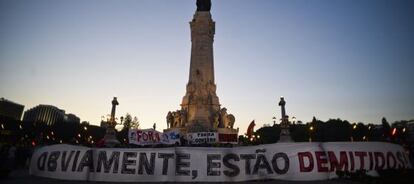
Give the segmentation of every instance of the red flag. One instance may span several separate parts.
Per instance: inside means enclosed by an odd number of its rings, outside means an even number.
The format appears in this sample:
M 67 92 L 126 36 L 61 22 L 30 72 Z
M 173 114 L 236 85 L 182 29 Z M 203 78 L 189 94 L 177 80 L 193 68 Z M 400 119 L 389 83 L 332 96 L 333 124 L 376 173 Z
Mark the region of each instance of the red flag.
M 254 119 L 249 125 L 247 131 L 247 133 L 246 133 L 249 139 L 252 137 L 254 131 L 255 121 Z

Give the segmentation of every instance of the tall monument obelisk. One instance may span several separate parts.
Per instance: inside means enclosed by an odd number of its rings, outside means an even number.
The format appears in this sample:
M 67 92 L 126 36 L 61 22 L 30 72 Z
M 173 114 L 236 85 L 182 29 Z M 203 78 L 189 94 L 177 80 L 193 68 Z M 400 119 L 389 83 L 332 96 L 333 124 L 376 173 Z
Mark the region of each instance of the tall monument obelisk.
M 281 129 L 280 135 L 279 142 L 293 142 L 290 135 L 289 128 L 290 125 L 289 118 L 286 114 L 286 108 L 285 110 L 286 100 L 285 102 L 283 95 L 280 99 L 279 106 L 281 106 L 281 111 L 282 121 L 280 125 Z
M 213 46 L 215 30 L 215 22 L 212 20 L 210 11 L 211 7 L 211 0 L 197 0 L 197 9 L 190 24 L 191 32 L 191 41 L 192 45 L 189 78 L 186 88 L 186 93 L 182 100 L 181 109 L 173 112 L 169 112 L 167 116 L 167 124 L 168 128 L 174 128 L 186 132 L 216 131 L 219 129 L 229 129 L 233 130 L 233 126 L 235 119 L 233 115 L 227 113 L 227 108 L 220 108 L 219 99 L 216 94 L 216 86 L 214 76 L 214 69 Z
M 120 144 L 116 137 L 116 132 L 115 127 L 117 124 L 115 117 L 116 107 L 119 104 L 117 100 L 117 97 L 113 97 L 112 103 L 111 114 L 109 121 L 106 123 L 108 123 L 105 136 L 104 135 L 105 145 L 108 147 L 113 147 L 118 144 Z
M 219 100 L 216 94 L 216 86 L 214 80 L 214 68 L 213 49 L 213 45 L 215 30 L 215 22 L 211 19 L 210 8 L 211 4 L 197 1 L 197 10 L 192 21 L 190 22 L 191 32 L 191 40 L 192 44 L 191 53 L 191 58 L 189 76 L 189 80 L 187 86 L 186 94 L 183 98 L 181 107 L 188 112 L 188 122 L 192 129 L 210 129 L 213 125 L 210 124 L 212 115 L 217 112 L 220 108 Z

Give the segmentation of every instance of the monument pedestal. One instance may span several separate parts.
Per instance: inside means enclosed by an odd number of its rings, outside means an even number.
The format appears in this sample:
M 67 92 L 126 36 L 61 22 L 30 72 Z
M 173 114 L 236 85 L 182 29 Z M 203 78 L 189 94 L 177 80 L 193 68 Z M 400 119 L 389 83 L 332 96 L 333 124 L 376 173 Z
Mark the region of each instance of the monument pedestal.
M 280 99 L 279 106 L 281 106 L 281 113 L 282 117 L 281 128 L 280 137 L 278 142 L 294 142 L 291 138 L 289 129 L 290 123 L 288 119 L 290 118 L 286 115 L 286 108 L 285 110 L 286 100 L 285 102 L 283 95 Z
M 116 135 L 116 130 L 114 128 L 108 127 L 106 131 L 106 133 L 104 137 L 105 145 L 105 146 L 109 147 L 113 147 L 120 144 L 121 143 L 117 140 Z
M 172 128 L 168 128 L 163 130 L 163 132 L 168 132 L 172 131 L 180 133 L 180 135 L 184 135 L 187 134 L 187 129 L 184 127 L 176 127 Z
M 238 129 L 228 128 L 217 128 L 217 132 L 223 134 L 238 134 L 239 129 L 238 131 Z
M 282 128 L 281 130 L 280 137 L 278 142 L 283 143 L 285 143 L 294 142 L 291 137 L 290 135 L 289 128 Z

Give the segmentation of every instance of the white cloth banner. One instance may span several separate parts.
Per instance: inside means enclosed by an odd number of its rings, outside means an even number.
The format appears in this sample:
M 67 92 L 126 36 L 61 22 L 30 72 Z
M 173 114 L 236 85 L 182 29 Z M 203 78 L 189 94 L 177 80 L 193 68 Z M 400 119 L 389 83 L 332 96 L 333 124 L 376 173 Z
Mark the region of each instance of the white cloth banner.
M 199 132 L 195 133 L 187 133 L 187 140 L 188 140 L 190 144 L 203 144 L 205 143 L 210 144 L 217 143 L 218 141 L 218 134 L 215 132 Z
M 60 179 L 73 180 L 119 182 L 206 182 L 227 182 L 269 179 L 290 180 L 323 180 L 335 177 L 337 170 L 353 172 L 362 169 L 370 171 L 385 169 L 396 169 L 411 168 L 408 157 L 401 146 L 395 144 L 379 142 L 330 142 L 326 143 L 284 143 L 228 148 L 200 147 L 141 148 L 92 148 L 62 144 L 42 147 L 36 150 L 31 158 L 30 171 L 31 175 Z

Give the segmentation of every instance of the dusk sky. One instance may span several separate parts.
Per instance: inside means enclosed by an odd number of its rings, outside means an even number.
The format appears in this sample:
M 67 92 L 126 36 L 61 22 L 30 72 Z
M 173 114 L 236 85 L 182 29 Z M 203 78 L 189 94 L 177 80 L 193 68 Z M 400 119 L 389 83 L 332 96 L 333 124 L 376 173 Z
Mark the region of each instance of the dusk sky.
M 333 118 L 345 119 L 351 122 L 380 123 L 383 116 L 390 121 L 414 119 L 414 1 L 408 0 L 251 0 L 212 0 L 212 18 L 217 22 L 214 46 L 215 74 L 218 95 L 221 105 L 236 117 L 235 127 L 240 127 L 243 134 L 251 120 L 256 120 L 256 129 L 263 125 L 272 123 L 272 116 L 280 117 L 279 96 L 285 96 L 287 114 L 308 123 L 315 116 L 323 121 Z M 120 104 L 117 113 L 118 117 L 129 113 L 139 118 L 142 128 L 149 128 L 156 122 L 158 131 L 165 128 L 167 112 L 179 109 L 188 81 L 191 48 L 189 23 L 196 9 L 195 0 L 72 0 L 68 1 L 42 0 L 31 1 L 9 0 L 0 0 L 0 97 L 25 105 L 25 110 L 40 104 L 50 104 L 77 115 L 84 121 L 99 124 L 102 115 L 110 114 L 112 96 L 117 96 Z

